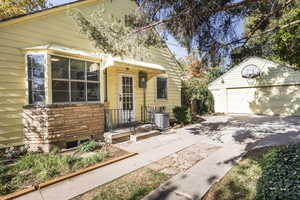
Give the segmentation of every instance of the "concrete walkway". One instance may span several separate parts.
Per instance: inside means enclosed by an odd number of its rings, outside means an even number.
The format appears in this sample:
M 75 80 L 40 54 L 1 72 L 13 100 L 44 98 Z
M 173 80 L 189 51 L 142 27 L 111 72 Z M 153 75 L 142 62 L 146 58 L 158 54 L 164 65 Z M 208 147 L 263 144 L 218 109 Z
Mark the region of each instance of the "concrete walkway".
M 58 183 L 44 188 L 39 191 L 36 191 L 17 198 L 19 200 L 51 200 L 55 199 L 60 200 L 64 200 L 69 199 L 84 193 L 94 188 L 109 182 L 113 180 L 151 163 L 190 146 L 197 143 L 209 143 L 214 144 L 216 143 L 204 136 L 194 135 L 189 134 L 187 135 L 182 131 L 178 130 L 176 133 L 157 136 L 143 141 L 132 144 L 125 144 L 121 146 L 131 151 L 138 152 L 140 155 L 135 156 L 113 164 L 87 173 Z
M 201 199 L 213 184 L 221 178 L 232 168 L 233 164 L 239 160 L 244 151 L 244 145 L 230 145 L 222 148 L 213 153 L 208 157 L 195 165 L 188 170 L 173 177 L 167 182 L 144 198 L 144 200 L 184 200 L 182 199 L 192 200 Z

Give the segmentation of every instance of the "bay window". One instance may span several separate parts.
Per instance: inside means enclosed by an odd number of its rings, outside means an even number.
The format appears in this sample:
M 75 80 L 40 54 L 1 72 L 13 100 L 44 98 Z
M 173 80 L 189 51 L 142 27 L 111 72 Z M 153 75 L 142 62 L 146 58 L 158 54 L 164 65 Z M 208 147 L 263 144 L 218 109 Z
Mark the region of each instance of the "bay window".
M 45 56 L 41 54 L 35 54 L 31 55 L 27 55 L 27 65 L 28 85 L 28 98 L 29 104 L 35 104 L 44 103 L 45 101 L 45 94 L 44 77 Z
M 40 53 L 29 53 L 26 55 L 27 65 L 27 81 L 28 85 L 27 89 L 28 97 L 28 104 L 35 104 L 62 103 L 71 102 L 100 102 L 100 72 L 99 66 L 97 63 L 84 60 L 73 59 L 60 56 L 48 55 L 45 51 Z M 51 72 L 46 67 L 51 65 Z M 47 63 L 47 58 L 49 59 Z
M 51 56 L 52 76 L 52 99 L 53 103 L 70 102 L 100 101 L 100 84 L 98 64 L 92 62 L 61 57 L 57 56 Z

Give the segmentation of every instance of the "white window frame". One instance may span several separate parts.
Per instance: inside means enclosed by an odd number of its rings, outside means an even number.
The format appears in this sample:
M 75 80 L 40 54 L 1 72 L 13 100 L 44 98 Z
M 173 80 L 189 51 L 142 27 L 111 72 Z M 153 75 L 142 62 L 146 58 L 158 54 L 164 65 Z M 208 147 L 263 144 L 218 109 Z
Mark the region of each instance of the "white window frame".
M 45 98 L 43 104 L 47 104 L 48 100 L 48 96 L 47 94 L 48 90 L 47 77 L 48 79 L 47 73 L 48 75 L 48 57 L 47 52 L 43 51 L 35 51 L 33 52 L 29 52 L 25 53 L 25 80 L 26 98 L 26 104 L 30 104 L 29 98 L 30 100 L 30 95 L 32 95 L 33 94 L 29 94 L 29 86 L 28 81 L 29 83 L 28 74 L 28 56 L 33 55 L 43 55 L 44 57 L 44 90 Z M 32 105 L 35 103 L 31 103 Z
M 68 79 L 60 78 L 53 78 L 52 73 L 51 71 L 51 76 L 49 78 L 51 82 L 51 86 L 53 81 L 63 81 L 68 82 L 69 88 L 68 86 L 69 97 L 69 101 L 61 102 L 53 102 L 53 86 L 51 89 L 52 103 L 55 104 L 74 103 L 97 103 L 101 102 L 101 81 L 100 70 L 99 68 L 99 73 L 98 75 L 99 79 L 100 80 L 96 81 L 87 80 L 87 62 L 91 62 L 96 63 L 100 66 L 101 65 L 97 62 L 85 59 L 76 58 L 65 56 L 54 54 L 49 54 L 50 58 L 50 62 L 51 68 L 52 71 L 52 65 L 51 58 L 52 56 L 61 57 L 67 59 L 68 59 L 68 69 L 69 75 Z M 71 79 L 71 60 L 77 60 L 85 62 L 85 78 L 86 79 L 82 80 Z M 84 83 L 85 85 L 85 101 L 72 101 L 72 98 L 71 93 L 72 95 L 71 87 L 71 83 L 73 82 L 77 82 Z M 88 101 L 87 91 L 88 93 L 87 84 L 89 83 L 95 83 L 99 84 L 99 100 L 95 101 Z

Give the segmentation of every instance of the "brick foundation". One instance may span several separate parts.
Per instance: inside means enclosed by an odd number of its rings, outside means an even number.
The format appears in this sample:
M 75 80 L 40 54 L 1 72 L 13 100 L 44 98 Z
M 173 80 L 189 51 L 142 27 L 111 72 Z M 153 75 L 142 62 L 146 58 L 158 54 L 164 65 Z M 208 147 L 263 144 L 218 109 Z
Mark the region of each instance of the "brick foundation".
M 104 129 L 104 104 L 97 104 L 83 103 L 81 104 L 62 104 L 40 105 L 28 105 L 23 107 L 24 140 L 25 144 L 29 145 L 30 150 L 37 151 L 49 152 L 50 148 L 57 145 L 60 148 L 65 148 L 67 142 L 89 139 L 94 139 L 99 140 L 103 139 Z

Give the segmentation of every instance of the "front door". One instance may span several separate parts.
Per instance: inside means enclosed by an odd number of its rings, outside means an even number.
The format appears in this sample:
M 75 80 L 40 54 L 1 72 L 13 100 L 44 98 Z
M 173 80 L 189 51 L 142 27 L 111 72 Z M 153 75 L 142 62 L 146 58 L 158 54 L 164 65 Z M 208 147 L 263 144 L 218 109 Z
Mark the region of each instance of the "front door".
M 134 117 L 135 116 L 134 109 L 135 111 L 134 104 L 134 80 L 132 75 L 122 74 L 121 73 L 120 80 L 120 86 L 119 103 L 119 107 L 121 110 L 121 112 L 119 116 L 120 119 L 119 120 L 123 123 L 129 123 L 134 121 L 135 120 Z

